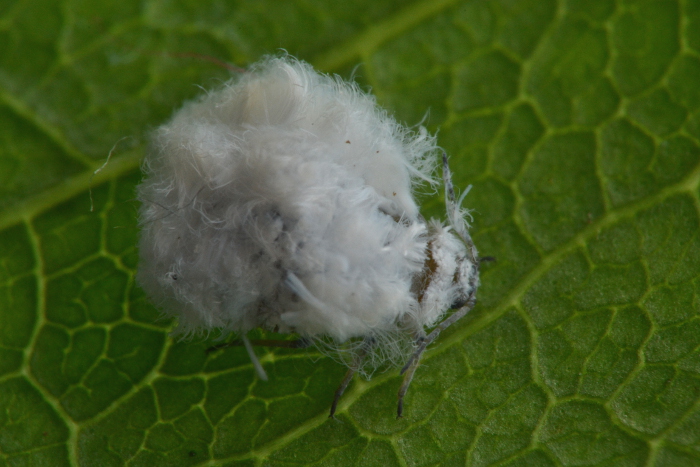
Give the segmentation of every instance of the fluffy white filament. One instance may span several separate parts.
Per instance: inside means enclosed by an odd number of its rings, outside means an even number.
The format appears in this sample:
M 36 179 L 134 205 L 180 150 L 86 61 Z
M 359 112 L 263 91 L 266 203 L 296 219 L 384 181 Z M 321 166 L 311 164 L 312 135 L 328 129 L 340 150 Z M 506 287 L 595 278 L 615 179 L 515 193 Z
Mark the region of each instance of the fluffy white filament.
M 313 339 L 328 338 L 339 345 L 358 336 L 391 347 L 397 335 L 421 336 L 424 328 L 435 325 L 453 305 L 473 293 L 478 284 L 478 269 L 462 238 L 437 221 L 423 221 L 412 192 L 421 182 L 436 183 L 433 174 L 438 157 L 435 139 L 422 128 L 415 132 L 398 123 L 355 85 L 316 72 L 307 64 L 288 57 L 268 57 L 223 87 L 187 104 L 155 132 L 152 147 L 144 162 L 145 179 L 139 187 L 141 234 L 138 282 L 166 314 L 179 318 L 177 332 L 189 335 L 217 329 L 242 335 L 259 327 Z M 459 216 L 457 232 L 467 231 L 461 210 L 453 205 L 450 217 Z M 394 357 L 393 350 L 382 349 L 388 359 Z

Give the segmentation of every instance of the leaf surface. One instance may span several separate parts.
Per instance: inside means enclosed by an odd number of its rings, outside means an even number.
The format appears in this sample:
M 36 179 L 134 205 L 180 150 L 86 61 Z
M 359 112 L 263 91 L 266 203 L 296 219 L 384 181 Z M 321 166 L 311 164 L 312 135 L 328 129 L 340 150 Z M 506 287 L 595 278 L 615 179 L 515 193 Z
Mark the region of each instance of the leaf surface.
M 698 465 L 700 461 L 700 6 L 699 0 L 376 1 L 210 2 L 107 2 L 30 0 L 0 4 L 0 330 L 0 465 L 178 466 L 183 465 L 278 466 L 308 465 L 407 466 L 450 465 Z M 244 66 L 281 47 L 324 71 L 354 77 L 402 122 L 425 122 L 451 157 L 456 186 L 474 185 L 465 203 L 474 210 L 473 236 L 481 254 L 498 258 L 483 265 L 479 304 L 467 317 L 444 333 L 425 355 L 406 400 L 406 417 L 394 419 L 398 371 L 375 374 L 371 381 L 356 378 L 341 401 L 337 421 L 326 418 L 331 399 L 346 369 L 315 352 L 257 349 L 271 381 L 258 381 L 243 348 L 206 355 L 208 342 L 175 342 L 167 335 L 172 323 L 163 320 L 134 282 L 137 238 L 135 188 L 149 133 L 186 100 L 225 81 L 231 73 L 209 58 Z M 440 196 L 424 197 L 424 215 L 444 217 Z

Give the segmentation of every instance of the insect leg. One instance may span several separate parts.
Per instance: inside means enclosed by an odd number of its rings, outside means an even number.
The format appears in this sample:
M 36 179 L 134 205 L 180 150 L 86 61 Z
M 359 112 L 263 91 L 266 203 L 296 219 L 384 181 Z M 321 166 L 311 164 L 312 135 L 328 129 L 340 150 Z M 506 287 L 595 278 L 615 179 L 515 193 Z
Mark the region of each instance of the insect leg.
M 291 341 L 283 340 L 249 340 L 245 334 L 241 339 L 213 346 L 207 349 L 206 354 L 221 349 L 236 346 L 244 346 L 249 356 L 259 378 L 264 381 L 268 381 L 268 377 L 264 369 L 258 359 L 253 349 L 253 346 L 263 346 L 289 348 L 307 348 L 310 344 L 310 340 L 303 338 Z
M 301 338 L 294 340 L 277 340 L 255 339 L 249 341 L 252 346 L 260 346 L 284 348 L 290 348 L 301 349 L 309 347 L 311 343 L 310 339 Z M 246 345 L 243 339 L 237 339 L 232 341 L 215 345 L 206 349 L 207 354 L 214 351 L 231 347 L 242 346 Z
M 375 339 L 371 337 L 368 337 L 364 339 L 362 347 L 359 351 L 345 375 L 338 388 L 336 389 L 330 411 L 329 418 L 333 418 L 340 398 L 351 381 L 356 371 L 360 368 L 361 364 L 365 357 L 376 343 Z
M 469 298 L 463 307 L 456 311 L 446 319 L 441 322 L 430 334 L 417 340 L 417 346 L 416 350 L 399 374 L 405 375 L 398 393 L 398 397 L 397 418 L 401 418 L 403 411 L 403 398 L 407 392 L 419 363 L 422 354 L 430 343 L 436 340 L 440 333 L 454 323 L 466 315 L 474 306 L 476 302 L 474 291 Z
M 264 381 L 268 381 L 268 377 L 265 371 L 255 353 L 252 344 L 246 335 L 242 335 L 242 340 L 251 360 L 254 367 L 259 378 Z
M 349 368 L 339 386 L 336 390 L 334 396 L 330 411 L 329 418 L 335 418 L 334 415 L 336 411 L 339 400 L 342 395 L 352 379 L 356 371 L 354 367 Z

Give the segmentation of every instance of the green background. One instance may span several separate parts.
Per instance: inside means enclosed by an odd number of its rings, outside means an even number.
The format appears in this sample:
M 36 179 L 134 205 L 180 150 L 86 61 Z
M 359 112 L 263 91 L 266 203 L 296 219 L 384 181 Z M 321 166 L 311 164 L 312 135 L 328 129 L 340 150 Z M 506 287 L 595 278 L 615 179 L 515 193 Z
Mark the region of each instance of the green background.
M 355 465 L 359 466 L 490 465 L 700 465 L 700 1 L 553 0 L 423 1 L 169 1 L 0 0 L 0 466 L 41 465 Z M 357 377 L 342 400 L 337 421 L 327 419 L 327 409 L 345 368 L 313 352 L 257 349 L 271 380 L 258 381 L 243 348 L 205 356 L 206 342 L 175 342 L 167 335 L 172 323 L 162 320 L 132 279 L 137 263 L 134 189 L 148 134 L 186 100 L 226 80 L 230 73 L 204 56 L 244 66 L 281 47 L 324 71 L 355 77 L 402 121 L 415 125 L 429 112 L 426 122 L 451 157 L 457 186 L 475 185 L 464 204 L 474 209 L 474 238 L 481 254 L 498 258 L 483 267 L 478 306 L 429 349 L 407 397 L 406 418 L 394 420 L 398 371 L 378 373 L 369 382 Z M 423 197 L 425 215 L 445 217 L 441 196 Z M 104 170 L 92 178 L 113 147 L 114 155 Z

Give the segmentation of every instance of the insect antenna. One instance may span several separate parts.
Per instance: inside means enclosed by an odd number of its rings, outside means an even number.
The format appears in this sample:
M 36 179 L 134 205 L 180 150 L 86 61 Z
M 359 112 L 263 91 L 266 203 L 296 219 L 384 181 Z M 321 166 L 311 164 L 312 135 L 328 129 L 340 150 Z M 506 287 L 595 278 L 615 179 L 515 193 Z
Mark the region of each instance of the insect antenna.
M 447 154 L 444 151 L 442 155 L 443 167 L 443 181 L 445 189 L 447 214 L 449 223 L 457 235 L 463 240 L 467 247 L 467 251 L 470 256 L 470 261 L 477 265 L 477 252 L 471 237 L 468 232 L 468 225 L 465 216 L 471 218 L 469 211 L 461 207 L 463 201 L 472 188 L 472 184 L 467 187 L 458 199 L 456 197 L 451 171 L 449 167 Z

